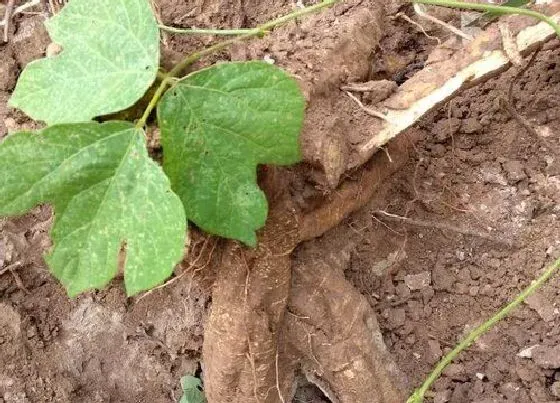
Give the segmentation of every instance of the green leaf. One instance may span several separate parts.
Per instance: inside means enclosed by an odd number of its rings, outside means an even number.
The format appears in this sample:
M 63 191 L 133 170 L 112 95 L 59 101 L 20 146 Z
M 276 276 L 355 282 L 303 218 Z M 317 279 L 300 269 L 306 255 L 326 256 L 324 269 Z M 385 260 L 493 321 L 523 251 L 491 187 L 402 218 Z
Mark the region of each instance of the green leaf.
M 206 399 L 204 394 L 201 389 L 202 389 L 202 385 L 200 379 L 192 376 L 186 376 L 181 379 L 181 386 L 183 391 L 183 395 L 181 398 L 179 403 L 205 403 Z
M 64 48 L 59 55 L 29 63 L 21 75 L 9 104 L 22 110 L 34 119 L 45 121 L 50 124 L 90 121 L 94 117 L 122 110 L 134 104 L 146 91 L 155 79 L 159 65 L 159 34 L 157 23 L 147 0 L 71 0 L 61 12 L 45 23 L 52 40 Z
M 71 297 L 88 289 L 104 287 L 117 273 L 119 252 L 123 246 L 126 251 L 124 275 L 127 294 L 132 295 L 161 283 L 169 276 L 183 254 L 186 226 L 186 221 L 181 201 L 170 189 L 169 181 L 160 168 L 147 154 L 143 132 L 126 122 L 108 122 L 103 124 L 89 123 L 52 126 L 36 133 L 20 132 L 6 137 L 0 146 L 0 215 L 18 215 L 43 202 L 52 203 L 55 213 L 55 220 L 51 233 L 54 246 L 45 258 L 52 272 L 64 285 Z
M 164 153 L 164 169 L 171 181 L 173 189 L 180 197 L 185 207 L 187 217 L 207 232 L 242 241 L 253 247 L 256 243 L 255 230 L 263 227 L 267 214 L 267 204 L 265 196 L 256 183 L 256 168 L 258 164 L 292 164 L 301 160 L 298 139 L 302 127 L 305 103 L 296 81 L 277 67 L 261 62 L 220 64 L 191 74 L 166 93 L 158 107 L 158 117 L 161 130 Z

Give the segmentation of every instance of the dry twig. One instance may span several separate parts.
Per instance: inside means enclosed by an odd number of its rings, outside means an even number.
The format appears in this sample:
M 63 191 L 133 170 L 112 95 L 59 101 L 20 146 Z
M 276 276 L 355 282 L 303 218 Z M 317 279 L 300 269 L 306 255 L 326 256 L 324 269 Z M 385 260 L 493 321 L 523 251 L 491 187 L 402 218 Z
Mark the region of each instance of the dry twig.
M 470 41 L 474 40 L 472 36 L 449 24 L 434 17 L 430 15 L 424 11 L 424 7 L 419 4 L 414 4 L 414 10 L 419 17 L 426 19 L 431 22 L 441 26 L 466 40 Z
M 403 19 L 413 25 L 419 28 L 426 37 L 432 40 L 438 41 L 436 42 L 441 45 L 441 40 L 438 38 L 434 36 L 428 34 L 425 28 L 420 24 L 413 20 L 407 15 L 401 12 L 397 14 L 396 14 L 395 18 L 399 17 Z
M 345 91 L 348 96 L 354 101 L 356 102 L 361 109 L 371 116 L 375 117 L 388 121 L 387 117 L 382 113 L 373 109 L 367 107 L 363 105 L 363 103 L 356 97 L 348 91 Z
M 15 0 L 8 0 L 5 10 L 4 18 L 2 22 L 4 25 L 3 36 L 3 40 L 6 44 L 8 42 L 8 38 L 10 23 L 13 15 Z
M 509 240 L 498 238 L 486 233 L 439 222 L 434 222 L 415 219 L 404 217 L 381 210 L 378 210 L 373 212 L 376 216 L 390 220 L 408 223 L 412 225 L 424 228 L 435 229 L 448 232 L 453 232 L 469 236 L 471 236 L 487 240 L 501 244 L 505 244 L 511 248 L 513 242 Z

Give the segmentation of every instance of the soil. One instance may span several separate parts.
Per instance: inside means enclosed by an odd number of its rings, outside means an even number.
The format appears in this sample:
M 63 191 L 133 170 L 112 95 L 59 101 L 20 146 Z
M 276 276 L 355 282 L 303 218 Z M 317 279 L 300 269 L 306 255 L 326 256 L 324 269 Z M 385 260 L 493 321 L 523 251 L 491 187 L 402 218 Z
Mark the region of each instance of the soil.
M 345 171 L 353 147 L 369 135 L 376 119 L 364 113 L 337 88 L 342 83 L 388 80 L 400 83 L 421 67 L 437 42 L 396 14 L 412 12 L 398 2 L 349 1 L 330 11 L 279 30 L 268 38 L 235 48 L 202 63 L 218 60 L 271 59 L 298 77 L 310 104 L 302 144 L 306 162 L 294 168 L 261 172 L 261 183 L 272 203 L 271 219 L 261 234 L 261 249 L 244 252 L 235 244 L 194 232 L 190 255 L 177 269 L 173 283 L 140 297 L 126 298 L 119 278 L 105 290 L 88 293 L 71 301 L 46 268 L 40 254 L 50 246 L 48 232 L 53 218 L 49 206 L 41 206 L 22 217 L 0 220 L 0 402 L 178 402 L 180 377 L 189 374 L 201 376 L 210 388 L 211 402 L 227 402 L 262 394 L 257 385 L 276 384 L 279 394 L 295 385 L 293 402 L 348 402 L 399 401 L 392 389 L 412 390 L 459 339 L 518 293 L 560 253 L 560 52 L 557 40 L 543 49 L 524 73 L 518 67 L 465 92 L 430 114 L 387 148 L 389 157 L 379 152 L 363 170 Z M 460 356 L 434 385 L 430 402 L 560 402 L 560 279 L 554 279 L 517 311 Z M 44 56 L 49 40 L 38 15 L 17 16 L 9 44 L 0 45 L 0 138 L 13 130 L 40 126 L 5 105 L 19 72 L 28 61 Z M 154 2 L 163 24 L 234 27 L 252 26 L 293 9 L 290 2 L 218 2 L 162 0 Z M 338 198 L 348 188 L 354 189 L 354 206 L 365 205 L 325 233 L 305 220 L 294 222 L 292 211 L 313 212 L 325 198 L 334 206 L 316 222 L 340 221 Z M 209 38 L 163 36 L 165 61 L 208 44 Z M 268 286 L 263 272 L 273 273 L 278 283 L 265 294 L 248 293 L 246 284 Z M 258 360 L 234 355 L 261 342 Z M 504 106 L 504 99 L 538 131 L 530 131 Z M 427 33 L 445 40 L 451 34 L 426 24 Z M 362 356 L 365 368 L 348 367 L 348 357 Z M 262 401 L 279 401 L 276 394 L 264 389 Z M 259 378 L 247 392 L 248 374 Z M 458 13 L 437 15 L 456 22 Z M 285 182 L 291 197 L 278 190 Z M 276 360 L 275 373 L 264 364 Z M 285 230 L 304 228 L 299 236 Z M 246 306 L 259 313 L 254 321 Z M 262 371 L 250 370 L 262 360 Z M 370 94 L 369 103 L 380 101 Z M 252 342 L 248 335 L 263 337 Z M 506 97 L 512 84 L 512 99 Z

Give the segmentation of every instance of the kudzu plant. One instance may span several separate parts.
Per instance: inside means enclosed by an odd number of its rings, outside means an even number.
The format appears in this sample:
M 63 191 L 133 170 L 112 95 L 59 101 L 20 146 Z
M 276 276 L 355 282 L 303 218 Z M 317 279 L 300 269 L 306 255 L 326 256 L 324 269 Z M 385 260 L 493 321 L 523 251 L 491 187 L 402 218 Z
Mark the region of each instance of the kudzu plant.
M 276 26 L 332 4 L 332 0 L 296 11 L 253 29 L 223 32 L 239 35 L 188 56 L 167 74 L 160 69 L 160 28 L 147 0 L 97 0 L 94 7 L 89 0 L 73 0 L 46 23 L 51 40 L 63 48 L 59 54 L 29 63 L 20 76 L 9 103 L 47 126 L 41 130 L 10 133 L 0 144 L 0 216 L 20 215 L 43 203 L 53 205 L 54 221 L 50 234 L 54 244 L 44 257 L 52 273 L 64 286 L 70 296 L 106 286 L 119 272 L 119 257 L 124 254 L 124 282 L 128 296 L 147 290 L 165 281 L 183 256 L 188 220 L 209 233 L 238 240 L 253 248 L 257 241 L 255 231 L 264 225 L 267 215 L 267 200 L 255 181 L 257 164 L 293 164 L 301 160 L 298 139 L 303 121 L 305 102 L 296 81 L 277 66 L 258 61 L 222 63 L 179 77 L 184 69 L 202 57 L 237 41 L 263 35 Z M 145 129 L 147 119 L 155 109 L 161 133 L 163 168 L 148 154 Z M 141 118 L 135 122 L 98 119 L 131 107 L 144 96 L 158 79 L 159 84 Z

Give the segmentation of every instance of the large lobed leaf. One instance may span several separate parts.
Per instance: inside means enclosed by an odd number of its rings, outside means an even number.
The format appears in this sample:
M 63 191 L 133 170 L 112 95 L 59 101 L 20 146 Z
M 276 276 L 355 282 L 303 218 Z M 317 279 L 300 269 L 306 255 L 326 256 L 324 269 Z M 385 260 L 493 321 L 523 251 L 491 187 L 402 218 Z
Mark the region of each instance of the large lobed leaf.
M 104 287 L 117 273 L 120 248 L 127 250 L 124 268 L 125 285 L 129 295 L 151 288 L 165 280 L 183 255 L 186 221 L 181 201 L 170 189 L 169 181 L 160 168 L 147 154 L 143 132 L 127 122 L 109 122 L 104 124 L 90 123 L 52 126 L 37 133 L 21 132 L 8 136 L 0 145 L 0 215 L 14 215 L 23 213 L 40 203 L 47 202 L 54 206 L 55 220 L 51 233 L 54 245 L 46 260 L 55 276 L 64 284 L 71 296 L 88 289 Z
M 158 115 L 164 152 L 164 169 L 171 181 L 173 190 L 178 194 L 183 202 L 187 217 L 203 229 L 211 233 L 240 240 L 252 247 L 256 244 L 255 230 L 263 227 L 267 214 L 267 204 L 265 196 L 256 183 L 256 169 L 258 164 L 292 164 L 300 160 L 298 139 L 302 127 L 305 103 L 296 81 L 277 67 L 261 62 L 225 63 L 192 73 L 165 94 L 158 107 Z
M 134 104 L 146 91 L 155 79 L 159 65 L 159 36 L 157 24 L 148 0 L 71 0 L 60 13 L 45 23 L 52 40 L 64 48 L 59 55 L 29 63 L 19 78 L 16 88 L 10 101 L 10 105 L 21 109 L 32 118 L 52 124 L 88 121 L 94 117 L 122 110 Z

